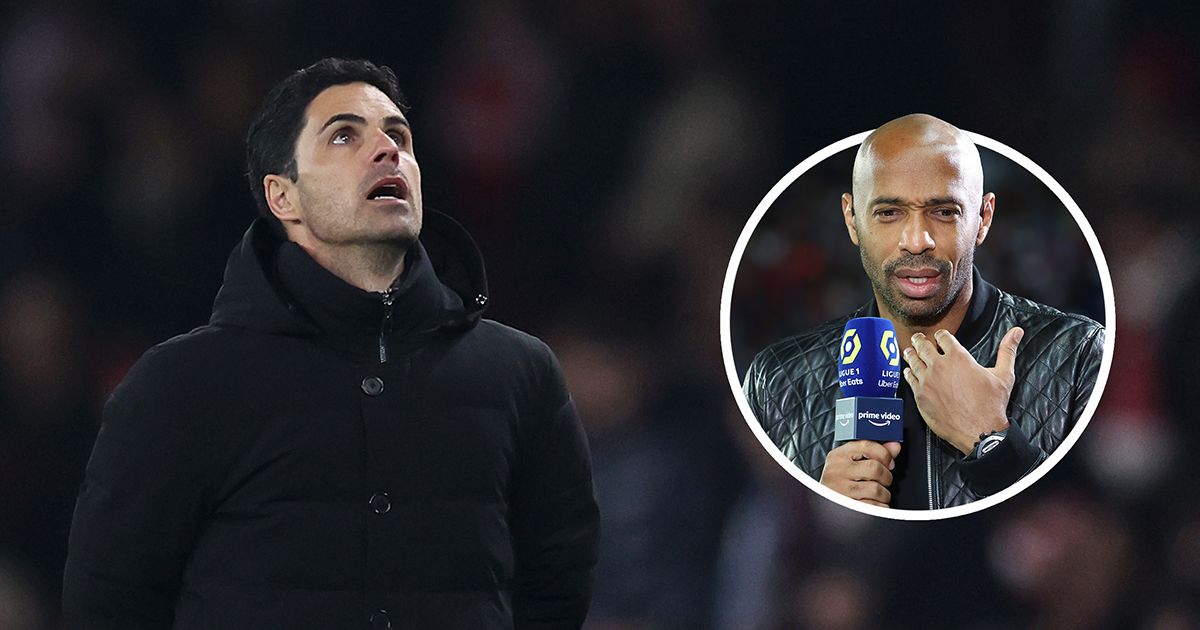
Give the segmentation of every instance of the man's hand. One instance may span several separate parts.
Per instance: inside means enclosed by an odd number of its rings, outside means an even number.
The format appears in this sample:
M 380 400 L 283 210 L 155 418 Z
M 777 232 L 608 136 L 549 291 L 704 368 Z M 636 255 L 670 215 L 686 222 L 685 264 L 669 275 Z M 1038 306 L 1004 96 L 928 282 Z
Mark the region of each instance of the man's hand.
M 986 368 L 978 364 L 952 334 L 943 329 L 936 330 L 932 340 L 920 332 L 912 336 L 912 348 L 905 348 L 904 355 L 909 366 L 903 374 L 913 391 L 916 404 L 930 429 L 964 454 L 970 453 L 981 434 L 1006 429 L 1008 425 L 1006 410 L 1015 379 L 1014 370 L 1017 347 L 1023 335 L 1022 328 L 1014 327 L 1008 331 L 1000 343 L 995 368 Z
M 819 482 L 845 496 L 876 506 L 887 507 L 891 499 L 889 487 L 893 478 L 891 471 L 894 467 L 894 459 L 900 453 L 900 442 L 881 443 L 855 439 L 829 451 Z

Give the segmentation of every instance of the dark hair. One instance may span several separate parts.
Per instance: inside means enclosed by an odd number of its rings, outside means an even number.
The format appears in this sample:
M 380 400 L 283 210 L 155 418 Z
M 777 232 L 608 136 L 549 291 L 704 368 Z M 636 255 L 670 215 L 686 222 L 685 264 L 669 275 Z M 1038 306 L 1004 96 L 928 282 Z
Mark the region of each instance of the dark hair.
M 249 128 L 246 139 L 247 178 L 260 214 L 272 221 L 276 228 L 282 228 L 271 212 L 266 200 L 263 179 L 266 174 L 282 174 L 295 181 L 298 176 L 295 154 L 296 141 L 303 128 L 308 104 L 321 92 L 332 86 L 361 82 L 374 86 L 387 96 L 405 113 L 408 109 L 395 74 L 389 67 L 377 65 L 369 61 L 332 58 L 325 58 L 305 68 L 295 71 L 272 89 Z

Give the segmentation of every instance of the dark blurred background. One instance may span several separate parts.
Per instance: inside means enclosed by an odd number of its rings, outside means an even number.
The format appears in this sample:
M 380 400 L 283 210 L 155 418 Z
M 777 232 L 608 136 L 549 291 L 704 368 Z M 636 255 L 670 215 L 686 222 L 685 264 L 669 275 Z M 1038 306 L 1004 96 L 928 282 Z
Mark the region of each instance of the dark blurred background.
M 52 628 L 58 624 L 59 579 L 74 496 L 107 393 L 147 347 L 206 322 L 228 253 L 254 215 L 242 167 L 243 132 L 270 84 L 324 55 L 366 57 L 393 66 L 408 92 L 427 205 L 451 213 L 475 235 L 488 263 L 493 297 L 489 315 L 546 338 L 559 354 L 590 435 L 604 534 L 589 627 L 597 629 L 959 627 L 1183 628 L 1200 626 L 1200 491 L 1191 459 L 1198 446 L 1194 392 L 1200 337 L 1190 315 L 1200 306 L 1196 213 L 1189 205 L 1199 159 L 1197 4 L 1067 0 L 1009 3 L 801 3 L 663 0 L 388 3 L 263 0 L 201 3 L 51 1 L 0 8 L 0 507 L 0 628 Z M 824 501 L 781 471 L 765 454 L 735 409 L 720 357 L 718 304 L 726 263 L 743 223 L 773 183 L 806 156 L 829 143 L 918 110 L 1007 143 L 1047 169 L 1074 196 L 1095 227 L 1111 265 L 1118 315 L 1117 355 L 1101 408 L 1071 455 L 1023 495 L 982 513 L 935 523 L 902 523 L 864 517 Z M 1054 260 L 1060 244 L 1036 238 L 1011 242 L 1011 262 Z M 990 238 L 979 258 L 999 258 Z M 775 322 L 784 333 L 804 322 Z M 1002 197 L 1001 211 L 1023 205 Z

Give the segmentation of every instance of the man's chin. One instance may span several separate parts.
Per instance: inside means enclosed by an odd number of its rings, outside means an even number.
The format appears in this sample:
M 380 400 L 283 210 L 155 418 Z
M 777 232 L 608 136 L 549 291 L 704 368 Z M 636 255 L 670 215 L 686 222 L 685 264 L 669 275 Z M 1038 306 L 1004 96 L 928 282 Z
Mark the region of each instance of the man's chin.
M 415 217 L 404 217 L 399 221 L 387 221 L 388 224 L 381 227 L 374 233 L 378 240 L 389 242 L 411 244 L 417 240 L 421 231 L 422 223 L 420 219 Z
M 940 320 L 948 309 L 944 293 L 940 291 L 930 296 L 923 298 L 912 298 L 899 294 L 893 294 L 891 302 L 889 306 L 894 313 L 904 321 L 910 324 L 922 326 L 934 324 Z
M 413 230 L 400 230 L 388 233 L 382 236 L 379 240 L 394 245 L 406 248 L 411 246 L 416 243 L 419 237 L 419 231 Z
M 930 309 L 918 310 L 909 310 L 901 310 L 898 314 L 901 319 L 908 324 L 922 327 L 934 325 L 944 317 L 945 310 Z

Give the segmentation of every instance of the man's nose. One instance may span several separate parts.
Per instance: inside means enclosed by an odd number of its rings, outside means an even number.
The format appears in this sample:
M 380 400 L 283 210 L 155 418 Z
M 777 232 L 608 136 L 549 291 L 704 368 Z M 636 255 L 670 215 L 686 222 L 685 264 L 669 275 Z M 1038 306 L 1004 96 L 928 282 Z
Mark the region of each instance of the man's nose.
M 381 131 L 375 134 L 376 145 L 373 157 L 373 162 L 378 163 L 386 161 L 390 161 L 397 164 L 399 160 L 399 148 L 395 140 L 388 134 Z
M 917 211 L 909 213 L 902 231 L 899 245 L 900 249 L 912 254 L 919 254 L 934 249 L 936 245 L 932 233 L 928 228 L 927 219 L 924 212 Z

